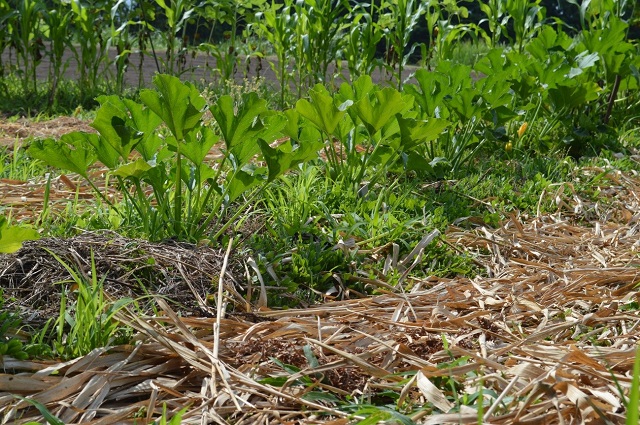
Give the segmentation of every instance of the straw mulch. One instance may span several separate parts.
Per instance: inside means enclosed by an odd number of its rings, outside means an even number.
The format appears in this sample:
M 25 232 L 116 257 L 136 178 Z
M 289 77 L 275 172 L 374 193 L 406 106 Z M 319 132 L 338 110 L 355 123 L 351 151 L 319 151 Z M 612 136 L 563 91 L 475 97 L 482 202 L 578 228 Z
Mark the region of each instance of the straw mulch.
M 220 318 L 180 317 L 165 299 L 156 299 L 160 314 L 144 317 L 133 311 L 123 311 L 119 319 L 138 331 L 131 345 L 98 349 L 82 358 L 67 362 L 2 360 L 5 374 L 0 375 L 0 411 L 5 423 L 42 419 L 37 409 L 10 394 L 17 394 L 38 401 L 65 423 L 115 424 L 147 423 L 159 417 L 164 403 L 171 413 L 189 405 L 182 423 L 292 424 L 303 423 L 348 424 L 366 416 L 349 411 L 337 399 L 354 403 L 399 406 L 414 422 L 423 424 L 478 423 L 477 402 L 461 403 L 484 387 L 484 424 L 534 424 L 623 423 L 640 323 L 637 286 L 640 282 L 640 179 L 612 171 L 606 174 L 599 200 L 581 199 L 569 185 L 550 187 L 540 202 L 556 202 L 558 213 L 526 218 L 515 214 L 499 228 L 451 228 L 440 241 L 474 255 L 487 273 L 474 279 L 413 278 L 415 270 L 405 276 L 406 291 L 390 286 L 382 272 L 376 280 L 377 296 L 332 302 L 305 309 L 280 311 L 264 308 Z M 224 295 L 217 302 L 240 304 L 234 282 L 222 272 Z M 390 261 L 402 274 L 420 265 L 421 248 L 402 261 Z M 584 169 L 585 177 L 605 171 Z M 282 364 L 298 367 L 284 370 Z
M 89 126 L 87 122 L 78 118 L 67 116 L 63 116 L 48 120 L 36 121 L 25 118 L 22 118 L 14 121 L 10 121 L 0 118 L 0 146 L 7 146 L 12 147 L 16 144 L 29 138 L 58 138 L 63 134 L 73 131 L 80 131 L 95 132 L 95 130 Z

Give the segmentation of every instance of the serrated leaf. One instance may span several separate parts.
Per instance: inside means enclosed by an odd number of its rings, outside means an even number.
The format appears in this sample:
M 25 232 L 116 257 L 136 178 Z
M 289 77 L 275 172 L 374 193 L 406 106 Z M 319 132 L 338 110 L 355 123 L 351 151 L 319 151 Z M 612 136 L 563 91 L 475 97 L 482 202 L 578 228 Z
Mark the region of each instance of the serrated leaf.
M 549 89 L 548 93 L 555 110 L 570 109 L 580 106 L 597 99 L 601 90 L 599 86 L 594 82 L 571 85 L 560 85 L 554 88 Z
M 311 160 L 316 158 L 318 150 L 322 148 L 323 144 L 318 141 L 314 143 L 305 143 L 294 146 L 291 140 L 285 142 L 275 148 L 271 148 L 265 141 L 259 140 L 258 142 L 269 171 L 268 182 L 272 181 L 297 165 Z
M 267 105 L 265 100 L 261 99 L 254 93 L 244 94 L 236 112 L 233 98 L 229 96 L 222 96 L 215 105 L 212 106 L 211 111 L 220 129 L 227 149 L 235 158 L 237 166 L 241 166 L 247 163 L 252 156 L 259 152 L 259 148 L 257 144 L 257 137 L 265 128 L 260 118 L 262 114 L 268 111 Z
M 408 118 L 397 117 L 398 121 L 401 138 L 401 142 L 400 146 L 401 150 L 406 151 L 410 150 L 424 143 L 435 140 L 441 135 L 443 131 L 452 124 L 448 121 L 443 119 L 433 118 L 426 120 L 419 120 Z
M 127 110 L 122 101 L 116 96 L 104 96 L 99 99 L 101 101 L 101 105 L 97 112 L 94 120 L 91 125 L 94 128 L 100 133 L 103 142 L 108 143 L 123 159 L 127 159 L 133 147 L 142 138 L 142 133 L 132 128 L 127 121 Z
M 92 147 L 88 147 L 82 144 L 69 146 L 65 141 L 70 141 L 75 140 L 75 136 L 70 134 L 58 141 L 52 139 L 38 140 L 34 141 L 28 148 L 28 154 L 33 158 L 42 160 L 48 165 L 76 173 L 85 178 L 88 178 L 87 173 L 88 167 L 95 162 L 96 156 Z
M 372 103 L 369 96 L 365 96 L 354 104 L 353 108 L 356 112 L 359 119 L 362 121 L 370 135 L 373 135 L 395 117 L 395 115 L 402 111 L 405 105 L 401 93 L 391 87 L 387 87 L 374 93 L 375 101 Z
M 140 94 L 140 98 L 144 104 L 163 120 L 173 135 L 179 140 L 183 140 L 185 134 L 189 132 L 198 125 L 203 114 L 206 108 L 206 102 L 197 89 L 190 83 L 182 83 L 177 77 L 161 74 L 154 77 L 153 83 L 157 90 L 143 90 Z
M 188 159 L 197 166 L 200 166 L 213 146 L 219 139 L 219 138 L 210 127 L 202 127 L 200 132 L 194 132 L 188 133 L 185 137 L 185 142 L 180 152 Z
M 298 100 L 296 104 L 296 111 L 310 121 L 320 130 L 330 135 L 333 134 L 335 129 L 346 113 L 346 109 L 352 104 L 350 100 L 345 101 L 339 106 L 335 105 L 334 100 L 328 92 L 322 85 L 319 84 L 309 91 L 311 101 L 304 99 Z
M 232 202 L 245 192 L 265 181 L 265 176 L 259 172 L 261 170 L 252 170 L 252 172 L 248 172 L 243 170 L 238 170 L 233 177 L 228 183 L 228 194 L 229 202 Z

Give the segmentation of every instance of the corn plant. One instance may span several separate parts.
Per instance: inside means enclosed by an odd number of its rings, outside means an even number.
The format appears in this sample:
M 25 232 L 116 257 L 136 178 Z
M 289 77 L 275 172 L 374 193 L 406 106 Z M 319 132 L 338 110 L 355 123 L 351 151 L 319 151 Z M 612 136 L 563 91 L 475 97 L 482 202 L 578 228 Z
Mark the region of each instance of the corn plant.
M 425 12 L 425 3 L 421 1 L 411 0 L 400 0 L 387 3 L 388 12 L 391 16 L 391 21 L 395 24 L 386 32 L 387 50 L 389 56 L 387 66 L 394 76 L 398 90 L 402 89 L 403 81 L 403 71 L 410 57 L 414 52 L 416 45 L 409 45 L 409 39 L 420 18 Z
M 361 3 L 356 4 L 350 12 L 348 19 L 350 23 L 343 52 L 349 70 L 350 78 L 352 82 L 362 75 L 367 75 L 372 73 L 376 67 L 382 67 L 383 63 L 377 56 L 377 46 L 383 39 L 386 28 L 384 19 L 374 19 L 374 17 L 379 16 L 382 5 L 376 5 L 376 2 L 371 2 L 368 6 Z
M 478 23 L 480 25 L 486 22 L 488 26 L 490 34 L 490 43 L 489 44 L 491 48 L 495 48 L 500 40 L 509 18 L 508 17 L 506 7 L 506 0 L 490 0 L 487 2 L 480 2 L 479 4 L 481 11 L 487 16 Z
M 221 78 L 225 80 L 232 78 L 235 73 L 237 67 L 239 54 L 238 31 L 243 24 L 251 24 L 255 17 L 254 9 L 260 9 L 267 0 L 206 0 L 200 7 L 198 11 L 205 19 L 211 23 L 211 34 L 209 41 L 200 45 L 199 48 L 216 57 L 216 66 Z M 224 33 L 224 37 L 229 43 L 223 46 L 213 43 L 211 39 L 216 24 L 223 24 L 228 25 L 231 29 Z
M 300 0 L 295 3 L 295 17 L 296 31 L 294 55 L 298 77 L 298 97 L 301 97 L 301 90 L 305 87 L 310 87 L 317 83 L 327 84 L 329 80 L 328 72 L 330 64 L 336 60 L 343 44 L 342 34 L 346 27 L 342 15 L 348 11 L 346 0 Z
M 75 38 L 74 41 L 78 44 L 72 44 L 72 51 L 78 64 L 79 78 L 80 87 L 83 97 L 92 96 L 96 91 L 97 85 L 100 77 L 104 71 L 103 68 L 108 58 L 107 50 L 107 44 L 103 37 L 102 27 L 109 22 L 103 22 L 104 16 L 99 13 L 100 11 L 98 5 L 82 3 L 80 0 L 71 0 L 71 9 L 73 13 L 72 26 Z
M 30 92 L 36 93 L 37 89 L 36 68 L 43 56 L 43 52 L 44 48 L 42 36 L 42 15 L 44 11 L 44 4 L 36 0 L 26 0 L 18 2 L 16 18 L 10 20 L 11 28 L 12 42 L 16 49 L 17 56 L 18 72 L 22 77 L 23 92 L 26 94 Z
M 545 16 L 545 9 L 539 5 L 540 0 L 507 0 L 505 8 L 513 25 L 514 40 L 515 46 L 520 53 L 524 51 L 525 42 L 533 38 Z
M 288 69 L 289 65 L 289 58 L 295 33 L 294 20 L 292 16 L 293 9 L 292 4 L 293 0 L 286 0 L 284 4 L 279 4 L 272 1 L 271 6 L 255 16 L 259 19 L 255 22 L 256 32 L 259 36 L 264 37 L 271 45 L 275 51 L 276 61 L 269 61 L 270 65 L 276 76 L 280 85 L 280 107 L 284 109 L 285 103 L 285 94 L 288 88 L 289 82 L 291 75 Z
M 134 41 L 130 33 L 130 28 L 134 26 L 136 22 L 129 19 L 128 12 L 126 8 L 126 0 L 119 0 L 111 9 L 110 13 L 111 15 L 109 37 L 107 41 L 108 48 L 115 47 L 117 54 L 113 62 L 116 68 L 116 74 L 115 93 L 122 92 L 124 85 L 124 76 L 128 67 L 129 59 Z M 124 19 L 118 19 L 121 14 L 125 14 Z M 139 54 L 142 56 L 142 52 Z M 124 13 L 122 11 L 124 8 Z
M 163 32 L 166 43 L 166 55 L 164 63 L 163 72 L 170 75 L 175 75 L 179 74 L 181 70 L 177 60 L 181 53 L 179 51 L 178 40 L 183 38 L 186 25 L 195 11 L 193 3 L 189 0 L 170 0 L 167 2 L 164 0 L 154 0 L 162 10 L 166 19 L 166 28 Z
M 463 38 L 469 36 L 475 42 L 477 42 L 477 35 L 483 33 L 476 24 L 461 24 L 462 20 L 468 18 L 469 13 L 467 8 L 459 5 L 457 1 L 453 0 L 430 0 L 427 4 L 425 15 L 430 33 L 430 49 L 427 54 L 423 51 L 423 59 L 426 55 L 426 62 L 435 56 L 440 60 L 447 60 L 452 59 L 454 51 Z
M 4 76 L 4 65 L 2 56 L 6 49 L 11 43 L 11 20 L 16 13 L 7 0 L 0 0 L 0 77 Z
M 63 62 L 63 56 L 67 48 L 70 47 L 69 36 L 69 26 L 71 22 L 72 12 L 61 3 L 57 3 L 55 8 L 46 10 L 44 14 L 44 35 L 50 43 L 50 49 L 49 53 L 51 61 L 49 76 L 50 85 L 49 106 L 56 108 L 58 99 L 57 94 L 59 83 L 65 70 L 68 66 L 68 62 Z

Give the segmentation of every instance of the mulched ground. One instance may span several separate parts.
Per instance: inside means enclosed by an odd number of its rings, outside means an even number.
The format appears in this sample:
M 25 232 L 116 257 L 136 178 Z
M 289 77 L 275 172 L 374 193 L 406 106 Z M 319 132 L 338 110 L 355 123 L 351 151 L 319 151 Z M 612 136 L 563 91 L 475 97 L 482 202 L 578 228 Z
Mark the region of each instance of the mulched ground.
M 392 286 L 384 272 L 369 280 L 376 296 L 330 302 L 303 309 L 279 310 L 249 305 L 239 293 L 247 287 L 246 258 L 230 257 L 230 267 L 219 281 L 224 254 L 221 250 L 166 241 L 158 244 L 122 238 L 112 232 L 88 233 L 69 239 L 46 239 L 28 243 L 15 254 L 0 258 L 0 284 L 26 319 L 36 322 L 55 314 L 60 281 L 69 277 L 45 247 L 87 274 L 91 250 L 110 297 L 137 296 L 143 288 L 155 295 L 156 314 L 141 314 L 140 309 L 124 309 L 118 318 L 138 332 L 133 345 L 107 347 L 70 362 L 51 360 L 20 361 L 4 356 L 0 384 L 0 411 L 7 422 L 43 421 L 37 409 L 11 395 L 18 394 L 40 402 L 65 423 L 113 424 L 158 419 L 164 403 L 172 413 L 190 405 L 182 423 L 319 423 L 346 424 L 367 416 L 364 412 L 353 417 L 334 400 L 320 396 L 329 393 L 351 403 L 405 406 L 424 409 L 406 414 L 420 424 L 478 423 L 477 410 L 458 403 L 462 396 L 485 390 L 484 423 L 515 424 L 623 423 L 637 343 L 640 335 L 640 178 L 635 174 L 591 166 L 578 171 L 581 180 L 600 176 L 600 195 L 597 200 L 583 199 L 569 185 L 551 186 L 540 201 L 555 200 L 557 213 L 532 217 L 513 215 L 498 227 L 449 228 L 442 241 L 475 257 L 486 273 L 473 279 L 415 278 L 407 274 L 407 292 Z M 416 251 L 411 258 L 388 259 L 402 275 L 428 247 Z M 235 311 L 216 320 L 216 306 L 225 304 Z M 214 294 L 221 280 L 223 299 Z M 285 363 L 298 369 L 283 369 Z
M 73 117 L 65 116 L 50 119 L 36 121 L 26 118 L 22 118 L 15 120 L 0 119 L 0 146 L 5 146 L 12 147 L 30 138 L 58 138 L 63 134 L 75 131 L 96 132 L 93 128 L 89 126 L 90 122 Z
M 4 356 L 0 376 L 0 415 L 5 423 L 44 422 L 41 413 L 17 394 L 43 404 L 65 423 L 149 423 L 161 415 L 163 403 L 171 413 L 190 405 L 182 423 L 292 424 L 311 423 L 346 424 L 368 415 L 361 413 L 353 417 L 335 400 L 321 396 L 321 392 L 355 403 L 423 408 L 406 414 L 420 424 L 478 423 L 477 410 L 459 403 L 462 396 L 485 391 L 484 423 L 523 424 L 624 423 L 635 353 L 640 335 L 640 181 L 638 174 L 593 167 L 580 170 L 583 180 L 600 176 L 601 191 L 598 200 L 582 199 L 569 184 L 550 187 L 541 200 L 554 199 L 557 213 L 530 217 L 514 214 L 498 227 L 449 228 L 441 241 L 475 257 L 486 273 L 475 278 L 417 278 L 407 275 L 407 291 L 390 285 L 389 272 L 368 280 L 376 295 L 361 299 L 346 299 L 301 309 L 279 310 L 249 305 L 240 293 L 253 276 L 245 258 L 230 256 L 230 265 L 220 280 L 225 253 L 219 249 L 165 241 L 161 243 L 127 239 L 111 232 L 86 233 L 69 239 L 45 239 L 27 243 L 17 254 L 0 256 L 0 284 L 11 307 L 19 310 L 24 319 L 36 324 L 56 314 L 62 281 L 70 277 L 50 251 L 89 277 L 91 251 L 110 297 L 138 296 L 149 290 L 157 309 L 147 314 L 133 308 L 123 310 L 117 318 L 137 331 L 133 344 L 101 348 L 73 361 L 43 360 L 21 361 Z M 13 205 L 14 217 L 32 219 L 42 207 L 44 178 L 28 182 L 0 182 L 0 202 Z M 52 182 L 53 207 L 78 190 L 74 176 L 57 176 Z M 405 273 L 428 246 L 403 259 L 388 259 L 397 269 L 394 275 Z M 45 131 L 24 122 L 22 133 L 13 129 L 18 140 L 31 131 Z M 218 304 L 235 311 L 216 320 Z M 218 282 L 222 282 L 223 298 L 216 296 Z M 91 195 L 81 187 L 79 194 Z M 59 135 L 64 125 L 51 134 Z

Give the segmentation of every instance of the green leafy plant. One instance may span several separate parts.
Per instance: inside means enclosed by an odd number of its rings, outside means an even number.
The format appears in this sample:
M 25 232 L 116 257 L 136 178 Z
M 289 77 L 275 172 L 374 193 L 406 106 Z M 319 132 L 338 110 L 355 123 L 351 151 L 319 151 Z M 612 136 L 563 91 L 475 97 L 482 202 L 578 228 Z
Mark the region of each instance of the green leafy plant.
M 296 68 L 299 73 L 299 91 L 306 87 L 310 87 L 318 83 L 326 84 L 333 80 L 328 74 L 329 66 L 337 58 L 343 43 L 342 33 L 346 25 L 341 17 L 348 12 L 346 0 L 303 0 L 295 2 L 296 43 L 297 43 L 294 55 L 296 62 Z
M 199 14 L 211 25 L 210 36 L 208 41 L 199 45 L 199 49 L 215 56 L 217 70 L 222 80 L 230 80 L 235 73 L 238 63 L 240 43 L 238 41 L 239 28 L 246 24 L 249 29 L 256 16 L 256 9 L 260 10 L 267 0 L 208 0 L 198 7 Z M 222 34 L 227 43 L 215 43 L 212 39 L 214 31 L 219 24 L 230 28 Z
M 136 21 L 129 19 L 131 14 L 126 4 L 126 0 L 119 0 L 111 9 L 111 13 L 109 37 L 107 41 L 109 48 L 115 47 L 117 54 L 112 62 L 116 66 L 114 92 L 121 93 L 124 89 L 124 77 L 129 64 L 129 58 L 132 52 L 134 40 L 130 29 L 137 25 Z M 124 15 L 124 22 L 118 25 L 120 15 Z M 143 51 L 139 54 L 143 57 Z
M 383 40 L 386 29 L 385 23 L 389 21 L 381 18 L 375 19 L 387 3 L 383 2 L 378 4 L 375 2 L 370 2 L 369 4 L 357 3 L 352 9 L 349 16 L 350 23 L 346 37 L 346 42 L 343 50 L 343 54 L 347 62 L 350 78 L 352 82 L 362 75 L 370 75 L 376 67 L 382 67 L 383 63 L 377 55 L 377 46 Z
M 5 65 L 3 61 L 5 49 L 11 45 L 11 21 L 18 11 L 13 9 L 7 0 L 0 0 L 0 76 L 5 76 Z M 4 82 L 1 82 L 0 86 L 6 90 Z
M 505 8 L 512 22 L 515 46 L 520 53 L 524 50 L 525 42 L 533 37 L 544 18 L 545 9 L 539 5 L 540 0 L 506 0 Z
M 65 135 L 58 142 L 50 139 L 33 142 L 28 154 L 53 166 L 77 173 L 89 182 L 102 200 L 131 224 L 141 221 L 143 233 L 154 240 L 172 236 L 196 241 L 208 234 L 211 226 L 220 227 L 211 238 L 217 239 L 242 211 L 241 206 L 226 223 L 222 225 L 221 209 L 226 209 L 243 194 L 272 181 L 297 164 L 315 157 L 314 145 L 308 140 L 294 139 L 275 147 L 269 146 L 285 129 L 293 134 L 299 134 L 300 124 L 292 114 L 280 114 L 267 108 L 266 102 L 253 93 L 247 93 L 237 105 L 230 96 L 223 96 L 210 108 L 224 142 L 225 149 L 223 157 L 209 164 L 205 159 L 220 137 L 201 119 L 208 105 L 193 85 L 181 83 L 175 76 L 159 75 L 154 80 L 156 90 L 144 90 L 140 95 L 142 104 L 114 96 L 100 97 L 101 104 L 93 124 L 99 134 L 76 132 Z M 119 206 L 99 190 L 87 171 L 97 159 L 107 166 L 115 177 L 124 203 Z M 252 161 L 261 152 L 268 168 L 258 166 Z M 157 130 L 162 123 L 169 133 L 161 138 Z
M 23 344 L 21 340 L 17 338 L 14 334 L 19 328 L 21 324 L 20 318 L 15 314 L 4 309 L 4 298 L 2 290 L 0 288 L 0 362 L 3 356 L 9 356 L 21 360 L 28 358 L 28 354 L 24 350 Z
M 78 66 L 80 85 L 83 97 L 91 97 L 95 96 L 100 78 L 105 71 L 104 66 L 108 59 L 107 44 L 101 29 L 102 24 L 109 24 L 101 20 L 109 17 L 102 14 L 98 5 L 84 3 L 79 0 L 71 0 L 70 3 L 73 14 L 72 23 L 76 44 L 72 44 L 72 51 L 77 62 Z
M 16 48 L 18 61 L 18 72 L 22 77 L 23 95 L 37 91 L 36 67 L 42 58 L 44 49 L 41 24 L 42 22 L 42 14 L 44 10 L 44 4 L 37 0 L 25 0 L 18 3 L 17 14 L 12 16 L 16 18 L 10 20 L 11 27 L 10 31 L 13 44 Z
M 169 411 L 168 413 L 167 408 L 166 403 L 163 403 L 162 411 L 162 415 L 158 420 L 154 421 L 154 424 L 163 425 L 179 425 L 182 423 L 182 419 L 184 415 L 188 410 L 189 406 L 184 407 L 178 411 L 172 416 L 170 420 L 168 420 Z
M 49 78 L 51 87 L 50 92 L 49 105 L 55 109 L 58 105 L 58 96 L 57 94 L 62 76 L 68 65 L 68 62 L 63 61 L 64 54 L 66 50 L 70 45 L 69 39 L 72 14 L 71 10 L 67 9 L 63 3 L 56 3 L 54 8 L 46 10 L 43 15 L 44 24 L 43 35 L 49 40 L 50 44 L 49 54 L 51 61 L 51 65 Z
M 280 85 L 280 107 L 284 109 L 285 103 L 285 95 L 288 89 L 291 74 L 289 70 L 290 55 L 292 50 L 292 44 L 295 34 L 295 20 L 292 14 L 293 11 L 292 0 L 288 0 L 283 4 L 279 4 L 272 0 L 270 7 L 257 15 L 258 19 L 256 23 L 256 33 L 268 40 L 274 50 L 276 59 L 275 61 L 269 61 L 270 65 L 276 76 Z
M 409 45 L 409 41 L 412 33 L 425 11 L 426 4 L 422 1 L 410 0 L 400 0 L 387 3 L 388 11 L 392 25 L 386 33 L 386 39 L 388 56 L 387 61 L 387 66 L 394 74 L 396 82 L 396 87 L 401 91 L 404 81 L 404 77 L 403 72 L 409 59 L 417 45 Z
M 634 424 L 638 422 L 640 415 L 640 350 L 636 350 L 636 352 L 633 370 L 632 383 L 629 396 L 625 403 L 627 411 L 626 425 Z
M 0 253 L 12 253 L 20 249 L 23 241 L 30 240 L 35 240 L 40 238 L 39 233 L 35 230 L 31 228 L 23 226 L 10 226 L 5 216 L 0 216 Z
M 178 40 L 184 38 L 186 26 L 195 10 L 194 6 L 190 0 L 170 0 L 167 2 L 164 0 L 154 0 L 162 10 L 166 19 L 166 28 L 163 32 L 166 43 L 166 59 L 164 63 L 163 72 L 170 75 L 178 75 L 180 68 L 177 59 L 182 52 L 179 52 Z M 187 47 L 182 46 L 183 49 Z
M 133 299 L 123 298 L 114 302 L 109 300 L 105 296 L 103 288 L 104 278 L 99 279 L 92 251 L 90 262 L 91 266 L 90 273 L 85 273 L 67 263 L 54 253 L 49 252 L 67 271 L 71 277 L 71 282 L 60 282 L 60 284 L 71 283 L 75 286 L 75 302 L 70 302 L 66 290 L 61 291 L 62 296 L 59 315 L 54 326 L 56 335 L 53 344 L 56 353 L 66 358 L 76 358 L 87 354 L 95 348 L 106 347 L 112 344 L 117 333 L 121 326 L 115 318 L 116 313 L 125 306 L 132 303 Z

